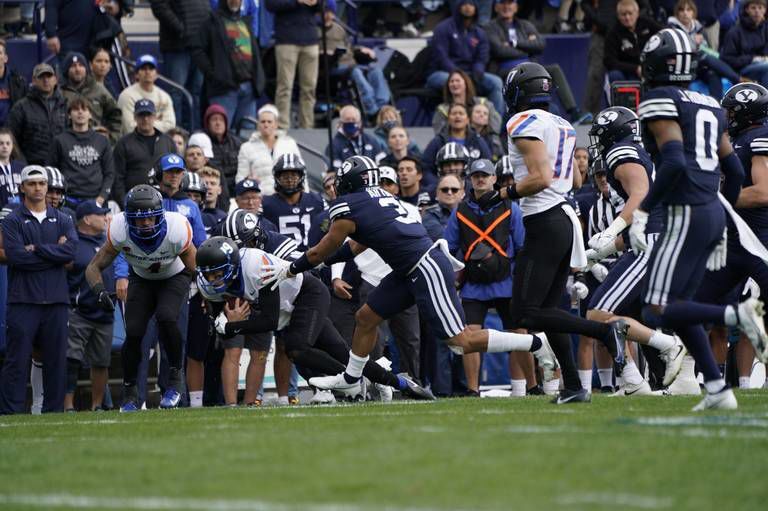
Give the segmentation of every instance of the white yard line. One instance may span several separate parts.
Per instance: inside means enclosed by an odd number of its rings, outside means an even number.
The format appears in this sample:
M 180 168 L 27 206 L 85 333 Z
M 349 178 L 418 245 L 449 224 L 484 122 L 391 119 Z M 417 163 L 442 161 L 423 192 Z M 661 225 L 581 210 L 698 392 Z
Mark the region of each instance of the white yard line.
M 572 506 L 589 504 L 593 504 L 613 506 L 623 506 L 628 508 L 653 509 L 661 509 L 670 508 L 674 503 L 673 498 L 621 493 L 600 492 L 602 493 L 582 493 L 559 496 L 556 500 L 560 505 Z

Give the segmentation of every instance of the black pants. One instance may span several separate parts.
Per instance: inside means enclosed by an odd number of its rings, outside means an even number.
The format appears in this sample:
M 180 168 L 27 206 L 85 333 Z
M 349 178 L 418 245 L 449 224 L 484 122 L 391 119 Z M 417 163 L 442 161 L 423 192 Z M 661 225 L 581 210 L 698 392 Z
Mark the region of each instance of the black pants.
M 571 221 L 559 205 L 546 211 L 528 216 L 523 219 L 526 232 L 523 248 L 517 255 L 514 273 L 512 312 L 515 323 L 532 331 L 544 331 L 560 364 L 565 387 L 574 390 L 581 388 L 572 351 L 569 333 L 576 333 L 601 340 L 605 338 L 609 330 L 608 325 L 579 318 L 559 308 L 570 271 L 570 260 L 572 247 L 573 229 Z
M 182 306 L 186 304 L 190 281 L 189 277 L 180 273 L 165 280 L 148 280 L 132 273 L 129 278 L 128 294 L 125 306 L 126 339 L 122 349 L 122 359 L 125 384 L 132 385 L 136 383 L 138 367 L 141 361 L 141 344 L 150 319 L 154 314 L 158 323 L 159 338 L 166 351 L 170 368 L 178 370 L 182 369 L 182 337 L 177 322 Z

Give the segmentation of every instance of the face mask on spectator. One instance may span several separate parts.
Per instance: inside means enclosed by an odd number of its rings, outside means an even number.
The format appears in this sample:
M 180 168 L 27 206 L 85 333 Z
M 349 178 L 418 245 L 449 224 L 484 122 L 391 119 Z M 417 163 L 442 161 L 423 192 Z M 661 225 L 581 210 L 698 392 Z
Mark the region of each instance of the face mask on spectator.
M 393 127 L 397 126 L 397 121 L 391 120 L 387 120 L 389 121 L 384 121 L 382 124 L 382 129 L 383 127 L 384 131 L 388 133 Z
M 342 130 L 344 134 L 348 137 L 354 137 L 358 135 L 359 129 L 357 122 L 343 122 L 342 125 Z

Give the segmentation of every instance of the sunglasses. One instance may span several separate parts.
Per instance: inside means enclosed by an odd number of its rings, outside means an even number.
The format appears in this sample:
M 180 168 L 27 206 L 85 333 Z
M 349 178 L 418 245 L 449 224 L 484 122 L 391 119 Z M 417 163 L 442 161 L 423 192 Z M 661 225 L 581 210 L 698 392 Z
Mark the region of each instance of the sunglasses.
M 440 192 L 445 193 L 451 193 L 455 194 L 459 193 L 460 189 L 461 188 L 447 187 L 443 187 L 439 189 Z

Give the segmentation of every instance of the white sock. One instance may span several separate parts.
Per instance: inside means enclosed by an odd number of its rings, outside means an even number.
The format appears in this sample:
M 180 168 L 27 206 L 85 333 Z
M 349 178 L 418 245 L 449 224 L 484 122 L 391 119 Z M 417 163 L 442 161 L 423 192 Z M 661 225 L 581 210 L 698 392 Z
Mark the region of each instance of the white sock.
M 190 407 L 192 408 L 198 408 L 203 406 L 203 391 L 189 391 Z
M 38 414 L 42 413 L 42 408 L 44 399 L 43 388 L 43 367 L 42 362 L 33 359 L 31 364 L 30 379 L 32 390 L 32 401 L 31 412 L 34 414 Z
M 592 390 L 592 382 L 593 370 L 578 370 L 578 375 L 581 382 L 581 387 L 589 392 L 593 391 Z
M 724 320 L 726 326 L 736 326 L 738 323 L 738 316 L 735 308 L 731 305 L 728 305 L 725 307 Z
M 543 383 L 543 389 L 546 395 L 551 395 L 555 394 L 559 391 L 560 385 L 560 379 L 554 379 Z
M 718 379 L 712 380 L 704 383 L 705 388 L 708 394 L 713 394 L 718 392 L 722 390 L 725 385 L 725 381 L 722 377 Z
M 742 389 L 750 389 L 751 387 L 751 378 L 748 376 L 744 377 L 739 377 L 739 388 Z
M 530 351 L 533 339 L 532 335 L 506 332 L 488 329 L 488 342 L 487 353 L 518 351 Z
M 601 386 L 602 387 L 607 387 L 605 386 L 612 387 L 613 385 L 613 369 L 602 369 L 598 368 L 598 374 Z
M 525 379 L 519 380 L 511 379 L 511 397 L 524 397 L 526 394 L 526 390 L 527 382 Z
M 289 405 L 288 396 L 279 396 L 277 400 L 277 403 L 280 405 Z
M 648 345 L 660 351 L 664 351 L 669 349 L 673 347 L 675 343 L 675 339 L 672 335 L 664 334 L 663 332 L 656 330 L 651 336 Z
M 350 376 L 357 378 L 361 378 L 364 367 L 370 358 L 368 356 L 362 357 L 356 356 L 350 349 L 349 356 L 349 360 L 345 372 Z
M 637 365 L 635 364 L 634 360 L 628 360 L 622 372 L 622 378 L 626 384 L 637 385 L 641 384 L 644 380 L 638 369 Z

